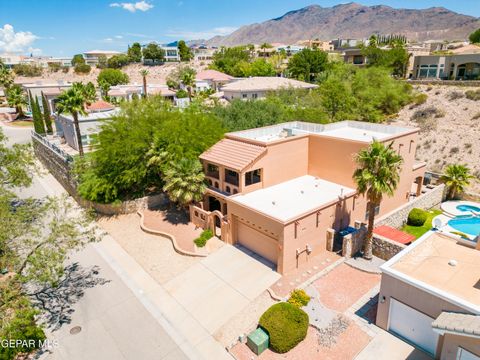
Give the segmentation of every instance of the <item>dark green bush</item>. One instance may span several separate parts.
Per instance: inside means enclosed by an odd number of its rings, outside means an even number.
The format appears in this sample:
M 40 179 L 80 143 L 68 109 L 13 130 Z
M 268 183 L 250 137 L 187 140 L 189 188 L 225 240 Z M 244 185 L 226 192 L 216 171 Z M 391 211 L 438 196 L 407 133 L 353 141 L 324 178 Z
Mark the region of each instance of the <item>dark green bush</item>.
M 306 337 L 309 323 L 308 315 L 303 311 L 294 305 L 287 302 L 281 302 L 270 307 L 260 318 L 259 325 L 269 334 L 270 342 L 270 347 L 276 352 L 281 353 L 285 353 L 292 349 Z
M 408 216 L 407 223 L 408 225 L 415 226 L 423 226 L 423 225 L 427 219 L 428 215 L 426 211 L 423 210 L 418 208 L 413 208 L 410 212 Z
M 310 300 L 310 295 L 309 297 L 303 289 L 296 289 L 291 292 L 290 297 L 288 300 L 288 302 L 300 308 L 307 305 L 308 304 Z
M 194 240 L 194 243 L 199 247 L 204 247 L 209 239 L 213 237 L 213 232 L 209 229 L 205 230 L 204 230 L 198 238 Z
M 87 64 L 77 64 L 74 68 L 75 73 L 80 74 L 89 74 L 91 70 L 91 66 Z

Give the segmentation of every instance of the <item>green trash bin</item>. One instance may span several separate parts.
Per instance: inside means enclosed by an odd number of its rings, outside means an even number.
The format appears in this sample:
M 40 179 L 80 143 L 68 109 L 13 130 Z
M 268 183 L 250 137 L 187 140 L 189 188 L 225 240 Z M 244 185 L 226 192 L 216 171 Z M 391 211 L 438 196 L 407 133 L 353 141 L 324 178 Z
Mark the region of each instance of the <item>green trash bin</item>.
M 269 337 L 267 333 L 262 329 L 261 328 L 257 328 L 257 329 L 250 333 L 247 337 L 247 345 L 256 355 L 260 355 L 263 351 L 267 349 L 269 345 Z

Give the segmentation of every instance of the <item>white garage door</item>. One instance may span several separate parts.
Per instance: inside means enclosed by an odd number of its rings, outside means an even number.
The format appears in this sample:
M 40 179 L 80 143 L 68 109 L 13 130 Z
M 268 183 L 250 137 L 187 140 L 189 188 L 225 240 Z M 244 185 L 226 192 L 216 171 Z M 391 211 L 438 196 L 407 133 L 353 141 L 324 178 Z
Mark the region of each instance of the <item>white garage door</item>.
M 439 335 L 433 331 L 431 325 L 434 319 L 394 299 L 390 299 L 389 330 L 395 333 L 410 342 L 414 344 L 433 355 L 435 354 L 437 344 Z
M 237 225 L 238 243 L 243 246 L 249 249 L 263 257 L 268 260 L 274 264 L 277 264 L 278 252 L 278 244 L 276 240 L 245 224 L 237 220 Z

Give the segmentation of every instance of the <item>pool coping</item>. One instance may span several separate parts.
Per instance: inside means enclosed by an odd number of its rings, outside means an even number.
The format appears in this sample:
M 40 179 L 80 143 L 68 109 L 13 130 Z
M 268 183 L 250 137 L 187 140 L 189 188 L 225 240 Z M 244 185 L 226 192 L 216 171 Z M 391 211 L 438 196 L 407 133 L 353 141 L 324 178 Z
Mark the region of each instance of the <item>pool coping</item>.
M 465 205 L 472 206 L 480 208 L 480 203 L 471 201 L 447 201 L 443 203 L 442 203 L 440 207 L 444 214 L 451 217 L 454 217 L 462 215 L 471 215 L 471 212 L 458 210 L 457 207 L 460 205 Z

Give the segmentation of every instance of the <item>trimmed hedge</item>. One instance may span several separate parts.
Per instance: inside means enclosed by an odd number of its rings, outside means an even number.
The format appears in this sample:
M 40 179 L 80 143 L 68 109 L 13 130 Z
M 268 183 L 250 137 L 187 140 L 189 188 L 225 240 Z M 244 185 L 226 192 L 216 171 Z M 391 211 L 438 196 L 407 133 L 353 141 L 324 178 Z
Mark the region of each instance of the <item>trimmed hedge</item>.
M 309 320 L 308 316 L 305 312 L 294 305 L 287 302 L 281 302 L 270 307 L 261 317 L 258 324 L 267 332 L 269 336 L 270 346 L 272 350 L 278 353 L 285 353 L 292 349 L 306 337 L 309 324 Z
M 198 238 L 194 240 L 194 243 L 199 247 L 204 247 L 209 239 L 213 237 L 213 232 L 209 229 L 205 230 L 204 230 Z
M 413 226 L 423 226 L 423 225 L 427 219 L 428 215 L 427 212 L 421 209 L 417 208 L 413 208 L 408 215 L 407 224 Z
M 296 307 L 300 308 L 307 305 L 308 304 L 310 300 L 310 296 L 302 289 L 296 289 L 291 292 L 290 297 L 287 301 L 291 304 L 296 306 Z

